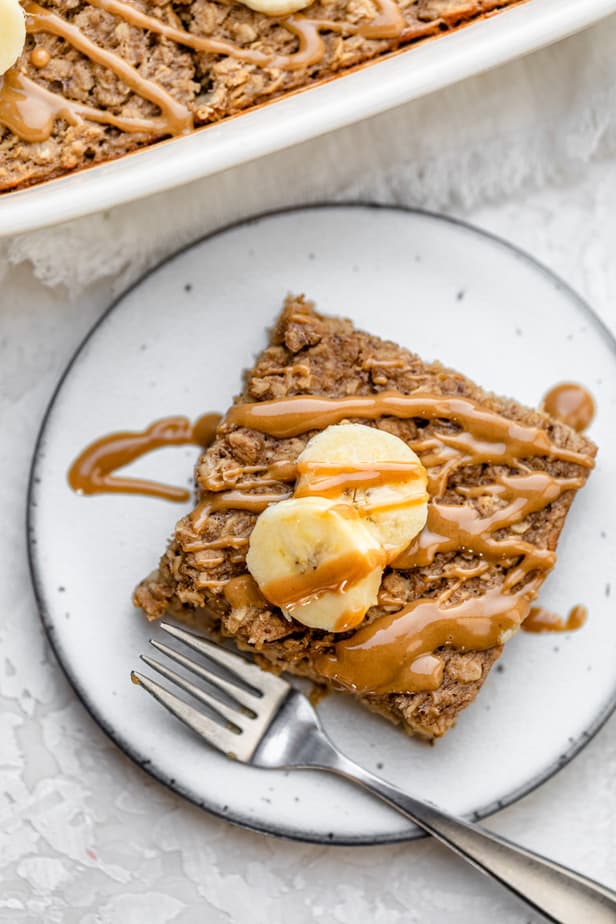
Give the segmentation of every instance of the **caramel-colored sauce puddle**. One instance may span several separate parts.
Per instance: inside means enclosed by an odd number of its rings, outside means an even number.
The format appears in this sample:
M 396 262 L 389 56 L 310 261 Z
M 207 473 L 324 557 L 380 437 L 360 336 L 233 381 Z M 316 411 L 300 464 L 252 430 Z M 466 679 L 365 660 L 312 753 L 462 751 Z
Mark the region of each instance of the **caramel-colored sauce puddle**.
M 595 405 L 593 397 L 585 387 L 579 384 L 570 382 L 564 382 L 555 386 L 547 392 L 542 403 L 542 409 L 549 414 L 577 431 L 581 432 L 588 428 L 594 418 L 595 412 Z
M 563 618 L 542 607 L 533 607 L 528 616 L 522 624 L 522 628 L 525 632 L 532 633 L 561 632 L 569 632 L 577 630 L 584 626 L 587 620 L 587 610 L 584 606 L 576 605 L 570 611 L 567 617 Z
M 129 431 L 112 433 L 97 439 L 85 448 L 72 463 L 68 473 L 68 481 L 73 490 L 81 494 L 121 493 L 146 495 L 178 502 L 188 501 L 190 494 L 189 490 L 154 481 L 131 477 L 124 477 L 113 474 L 119 469 L 135 461 L 150 452 L 163 447 L 191 444 L 206 447 L 213 443 L 220 418 L 219 414 L 205 414 L 192 424 L 188 418 L 181 416 L 161 418 L 142 431 L 134 432 Z

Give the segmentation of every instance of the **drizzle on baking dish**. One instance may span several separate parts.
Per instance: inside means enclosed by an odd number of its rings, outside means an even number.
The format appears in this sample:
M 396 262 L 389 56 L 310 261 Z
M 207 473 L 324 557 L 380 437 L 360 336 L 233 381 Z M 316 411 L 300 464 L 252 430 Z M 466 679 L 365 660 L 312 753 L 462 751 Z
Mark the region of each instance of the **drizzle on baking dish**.
M 177 100 L 157 81 L 143 77 L 138 70 L 118 54 L 95 43 L 78 26 L 52 11 L 28 0 L 24 4 L 27 32 L 32 35 L 43 33 L 58 36 L 92 61 L 107 68 L 138 96 L 153 103 L 159 110 L 159 114 L 148 118 L 119 116 L 108 110 L 88 106 L 37 83 L 14 67 L 7 72 L 0 87 L 0 122 L 26 142 L 39 142 L 50 138 L 57 120 L 62 119 L 73 126 L 83 119 L 110 125 L 126 133 L 153 133 L 159 137 L 183 135 L 194 128 L 193 116 L 189 107 Z M 395 0 L 376 0 L 378 12 L 371 21 L 359 24 L 345 20 L 333 21 L 296 15 L 280 18 L 280 25 L 297 39 L 298 49 L 290 54 L 274 55 L 227 41 L 200 36 L 145 13 L 124 0 L 89 0 L 90 5 L 105 11 L 123 22 L 161 36 L 195 51 L 224 56 L 270 70 L 291 71 L 310 68 L 323 58 L 325 51 L 322 33 L 326 31 L 373 40 L 399 38 L 409 42 L 439 32 L 441 21 L 420 23 L 413 27 L 407 25 Z M 44 49 L 33 49 L 35 67 L 44 67 Z

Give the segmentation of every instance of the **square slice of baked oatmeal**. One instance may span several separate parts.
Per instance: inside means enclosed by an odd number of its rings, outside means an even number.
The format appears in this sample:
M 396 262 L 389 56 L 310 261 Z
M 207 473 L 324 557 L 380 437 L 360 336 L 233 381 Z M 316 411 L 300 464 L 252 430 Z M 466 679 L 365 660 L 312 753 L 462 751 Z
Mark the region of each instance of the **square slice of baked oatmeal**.
M 460 710 L 473 701 L 507 639 L 519 628 L 554 562 L 557 542 L 573 498 L 591 471 L 596 448 L 587 438 L 546 414 L 486 392 L 463 375 L 436 362 L 427 362 L 400 346 L 356 329 L 348 319 L 321 316 L 303 297 L 289 297 L 266 347 L 245 379 L 245 388 L 220 424 L 214 443 L 201 455 L 196 472 L 198 502 L 193 512 L 180 521 L 158 568 L 135 591 L 134 602 L 153 620 L 167 613 L 236 643 L 275 671 L 288 671 L 353 695 L 367 707 L 403 725 L 406 731 L 432 740 L 452 727 Z M 417 454 L 426 473 L 427 521 L 408 547 L 382 564 L 375 602 L 353 627 L 335 631 L 303 624 L 297 611 L 272 604 L 249 572 L 245 559 L 259 514 L 297 494 L 298 458 L 317 433 L 346 422 L 369 426 L 395 436 Z

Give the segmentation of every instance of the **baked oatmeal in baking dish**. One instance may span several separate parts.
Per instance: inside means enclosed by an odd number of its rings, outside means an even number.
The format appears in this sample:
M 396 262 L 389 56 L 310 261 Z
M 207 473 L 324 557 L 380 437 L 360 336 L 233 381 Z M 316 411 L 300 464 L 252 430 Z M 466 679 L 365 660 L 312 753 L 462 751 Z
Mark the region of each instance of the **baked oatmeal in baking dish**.
M 304 89 L 387 54 L 449 32 L 508 7 L 522 0 L 324 0 L 307 4 L 305 0 L 246 0 L 237 3 L 220 0 L 159 0 L 24 0 L 25 35 L 8 33 L 0 37 L 0 75 L 0 191 L 23 187 L 119 156 L 162 139 L 179 136 L 299 89 Z M 18 0 L 2 0 L 18 9 Z

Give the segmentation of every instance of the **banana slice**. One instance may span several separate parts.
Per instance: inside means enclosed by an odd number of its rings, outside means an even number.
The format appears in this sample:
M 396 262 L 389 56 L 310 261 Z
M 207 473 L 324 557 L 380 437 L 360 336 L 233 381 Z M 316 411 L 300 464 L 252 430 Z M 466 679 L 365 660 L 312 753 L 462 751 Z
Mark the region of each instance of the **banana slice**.
M 307 7 L 314 0 L 240 0 L 244 5 L 256 11 L 273 16 L 281 16 L 291 14 Z
M 426 523 L 428 501 L 426 472 L 417 455 L 399 438 L 385 431 L 359 424 L 340 424 L 328 427 L 310 440 L 298 458 L 298 479 L 295 491 L 295 497 L 323 496 L 352 504 L 362 517 L 363 522 L 386 553 L 388 563 L 393 561 L 409 544 Z
M 339 632 L 348 630 L 360 623 L 368 609 L 376 603 L 385 557 L 380 545 L 364 525 L 353 507 L 320 497 L 291 498 L 270 506 L 258 518 L 250 538 L 246 564 L 264 596 L 287 615 L 310 627 Z
M 18 0 L 0 0 L 0 75 L 4 74 L 18 59 L 23 49 L 26 37 L 24 12 Z

